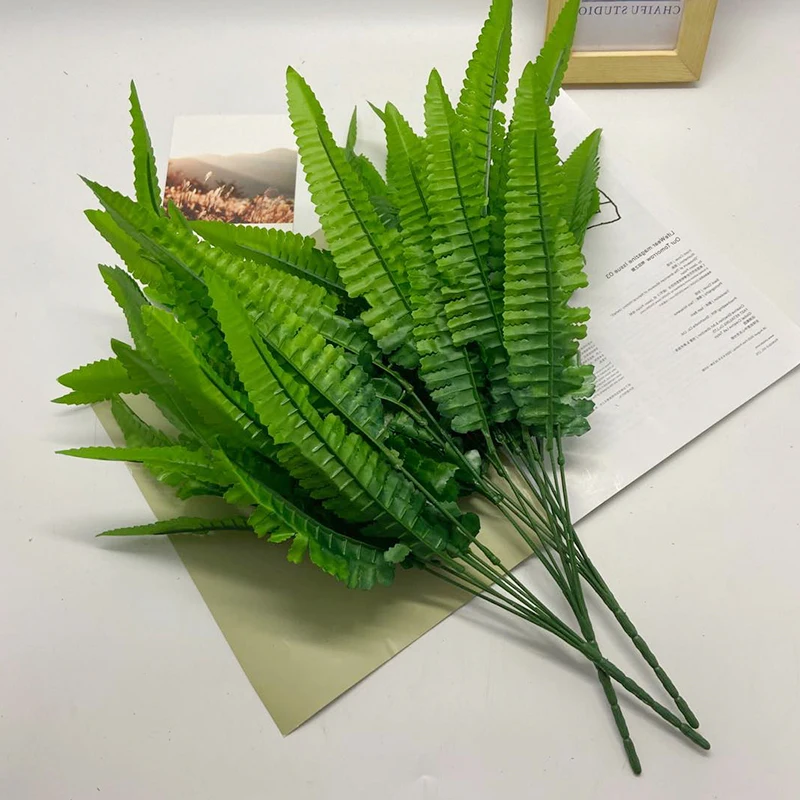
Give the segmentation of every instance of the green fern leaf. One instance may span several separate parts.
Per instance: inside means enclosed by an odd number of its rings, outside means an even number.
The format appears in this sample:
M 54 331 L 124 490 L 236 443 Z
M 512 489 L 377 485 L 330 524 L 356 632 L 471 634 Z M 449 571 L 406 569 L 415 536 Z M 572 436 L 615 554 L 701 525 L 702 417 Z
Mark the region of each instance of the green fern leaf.
M 213 460 L 202 452 L 177 445 L 170 445 L 163 447 L 129 447 L 93 446 L 60 450 L 58 454 L 73 457 L 107 461 L 114 461 L 171 466 L 185 474 L 207 482 L 223 485 L 230 482 L 227 475 L 220 472 L 219 468 Z
M 503 286 L 505 267 L 505 199 L 507 190 L 509 149 L 508 144 L 509 134 L 505 135 L 496 162 L 493 162 L 490 177 L 490 189 L 489 206 L 490 218 L 489 253 L 487 258 L 490 286 Z M 509 133 L 512 127 L 509 123 Z
M 509 124 L 509 133 L 502 139 L 497 156 L 497 160 L 493 162 L 490 178 L 489 210 L 490 214 L 490 236 L 488 262 L 490 273 L 490 282 L 493 286 L 502 285 L 504 268 L 504 239 L 505 199 L 507 187 L 509 150 L 508 143 L 511 128 Z
M 151 341 L 143 315 L 143 310 L 151 306 L 135 282 L 122 270 L 101 265 L 99 269 L 104 280 L 124 314 L 133 340 L 137 348 L 136 356 L 125 350 L 120 360 L 137 392 L 148 394 L 169 421 L 185 434 L 192 435 L 196 434 L 196 426 L 188 422 L 181 392 L 168 375 L 155 365 L 159 358 Z
M 496 106 L 506 100 L 511 46 L 511 0 L 493 0 L 490 10 L 469 63 L 456 110 L 464 125 L 465 138 L 469 141 L 480 172 L 484 178 L 484 195 L 488 203 L 492 162 L 499 163 L 504 133 L 503 114 Z M 488 208 L 484 204 L 484 214 Z
M 429 81 L 425 101 L 428 159 L 428 194 L 431 217 L 434 252 L 442 279 L 442 296 L 446 300 L 445 313 L 454 344 L 460 347 L 473 343 L 479 347 L 487 368 L 493 402 L 491 416 L 497 422 L 512 418 L 514 409 L 507 378 L 508 365 L 502 337 L 503 294 L 500 286 L 492 286 L 488 264 L 489 242 L 489 219 L 483 215 L 484 201 L 483 176 L 478 169 L 443 87 L 438 73 L 434 70 Z
M 427 167 L 425 145 L 423 138 L 416 134 L 407 121 L 395 106 L 389 102 L 381 117 L 384 123 L 387 151 L 386 170 L 390 199 L 397 208 L 402 228 L 404 245 L 408 248 L 419 247 L 431 249 L 428 211 L 425 188 Z
M 505 117 L 497 106 L 506 100 L 508 83 L 512 27 L 511 0 L 494 0 L 470 61 L 462 88 L 457 110 L 484 178 L 485 212 L 490 215 L 490 244 L 487 259 L 491 285 L 501 286 L 503 263 L 502 240 L 502 203 L 504 188 Z
M 88 405 L 108 399 L 107 397 L 98 397 L 96 394 L 82 391 L 72 391 L 52 399 L 51 402 L 61 405 L 76 406 Z
M 136 205 L 122 195 L 87 181 L 100 200 L 124 230 L 128 231 L 174 278 L 176 299 L 171 305 L 176 315 L 196 339 L 201 350 L 229 383 L 235 383 L 235 376 L 230 373 L 230 358 L 214 318 L 204 281 L 206 274 L 218 274 L 235 285 L 250 309 L 263 315 L 270 314 L 270 298 L 277 296 L 325 337 L 367 361 L 375 357 L 378 351 L 364 324 L 335 314 L 339 298 L 322 287 L 288 272 L 226 252 L 207 243 L 197 241 L 193 234 L 143 214 Z
M 120 268 L 100 265 L 99 270 L 103 279 L 121 310 L 124 314 L 132 340 L 138 349 L 144 353 L 150 353 L 150 345 L 142 316 L 142 309 L 151 305 L 135 281 Z
M 171 286 L 167 284 L 168 278 L 158 264 L 144 255 L 141 247 L 129 236 L 123 231 L 108 212 L 94 209 L 85 211 L 85 215 L 92 225 L 108 243 L 122 260 L 131 275 L 139 282 L 148 287 L 148 291 L 155 291 L 168 302 L 171 295 Z
M 293 537 L 294 533 L 270 512 L 266 508 L 258 506 L 248 518 L 248 523 L 259 538 L 268 538 L 269 542 L 279 543 L 289 540 Z M 250 506 L 255 502 L 249 492 L 248 493 L 237 480 L 235 491 L 238 503 L 246 503 Z
M 194 450 L 175 445 L 160 447 L 104 447 L 100 446 L 79 448 L 59 451 L 61 455 L 105 461 L 117 461 L 142 464 L 157 480 L 176 489 L 177 496 L 182 499 L 200 495 L 224 495 L 227 475 L 221 472 L 217 464 L 198 450 Z
M 361 316 L 384 353 L 390 354 L 405 347 L 404 360 L 409 364 L 413 364 L 412 319 L 399 237 L 396 231 L 387 230 L 378 217 L 360 180 L 331 135 L 323 111 L 308 85 L 296 71 L 289 69 L 287 73 L 287 91 L 289 111 L 310 190 L 340 275 L 351 297 L 365 297 L 371 308 Z
M 246 396 L 224 382 L 203 357 L 187 330 L 168 312 L 152 307 L 144 309 L 144 318 L 147 332 L 158 354 L 159 361 L 173 385 L 161 386 L 165 391 L 170 392 L 175 406 L 185 415 L 190 408 L 196 413 L 189 420 L 196 434 L 209 441 L 220 435 L 230 438 L 242 447 L 249 447 L 266 454 L 275 451 L 272 443 L 262 427 L 255 421 Z
M 380 350 L 373 339 L 366 325 L 359 319 L 351 319 L 332 312 L 324 308 L 307 308 L 303 310 L 293 309 L 300 316 L 313 328 L 319 332 L 326 340 L 340 347 L 352 355 L 360 363 L 365 365 L 371 362 L 380 360 Z
M 312 495 L 344 519 L 356 522 L 374 521 L 381 526 L 386 534 L 395 536 L 410 535 L 434 551 L 441 551 L 449 546 L 446 533 L 427 522 L 422 514 L 426 501 L 382 454 L 355 433 L 348 433 L 342 420 L 334 413 L 322 418 L 308 400 L 308 388 L 283 369 L 259 335 L 235 297 L 223 283 L 214 278 L 209 286 L 227 340 L 235 359 L 239 374 L 260 419 L 278 444 L 289 445 L 306 460 L 306 468 L 295 459 L 286 464 L 287 468 Z M 320 474 L 324 476 L 324 481 L 317 480 Z
M 58 377 L 58 382 L 73 391 L 54 400 L 53 402 L 70 405 L 79 405 L 100 402 L 123 393 L 134 394 L 138 392 L 137 386 L 130 378 L 123 365 L 115 357 L 89 363 Z
M 277 298 L 266 298 L 272 310 L 269 315 L 256 315 L 254 320 L 258 331 L 273 351 L 282 358 L 287 369 L 295 372 L 326 405 L 326 410 L 334 410 L 357 430 L 373 441 L 381 439 L 385 432 L 384 412 L 379 397 L 365 372 L 357 365 L 352 364 L 342 351 L 329 344 L 288 307 Z M 237 295 L 244 308 L 249 308 L 241 296 Z
M 112 414 L 123 435 L 128 447 L 172 447 L 177 443 L 163 432 L 143 421 L 123 399 L 114 396 L 111 400 L 111 408 Z
M 156 165 L 150 138 L 145 122 L 135 85 L 132 81 L 130 87 L 130 104 L 135 194 L 138 203 L 160 215 L 164 213 L 161 202 Z
M 234 286 L 239 297 L 259 327 L 269 326 L 269 319 L 276 301 L 289 308 L 326 339 L 344 349 L 365 363 L 377 358 L 380 352 L 365 325 L 359 320 L 352 320 L 335 313 L 337 297 L 311 282 L 272 268 L 263 260 L 263 267 L 246 258 L 230 258 L 215 252 L 213 248 L 204 248 L 194 263 L 204 273 L 218 274 Z M 295 251 L 293 264 L 309 267 L 318 256 L 310 255 L 307 259 Z M 249 233 L 242 236 L 250 243 Z M 284 251 L 284 262 L 290 255 Z M 283 233 L 279 231 L 266 231 L 270 233 Z
M 386 183 L 377 168 L 367 156 L 355 152 L 347 156 L 348 161 L 367 192 L 367 194 L 374 206 L 376 205 L 375 199 L 386 199 L 388 193 Z M 375 211 L 380 211 L 377 207 Z
M 427 171 L 425 146 L 394 105 L 388 104 L 384 113 L 387 145 L 387 175 L 393 200 L 398 209 L 410 288 L 414 325 L 413 333 L 420 358 L 419 373 L 442 414 L 457 433 L 480 429 L 488 430 L 482 393 L 485 382 L 484 368 L 478 359 L 469 355 L 464 348 L 455 346 L 446 319 L 441 281 L 433 253 L 433 236 L 426 193 Z
M 358 135 L 358 122 L 357 107 L 354 107 L 350 120 L 344 150 L 345 156 L 349 159 L 356 155 L 355 151 Z
M 436 459 L 423 452 L 415 446 L 411 446 L 401 439 L 393 438 L 390 442 L 401 454 L 405 468 L 418 480 L 439 500 L 450 502 L 455 502 L 459 497 L 459 488 L 455 479 L 458 467 L 454 464 Z
M 567 0 L 539 54 L 535 63 L 543 85 L 543 89 L 548 104 L 552 105 L 558 96 L 568 65 L 576 29 L 581 0 Z
M 236 377 L 230 372 L 230 359 L 221 334 L 210 310 L 210 301 L 201 278 L 203 249 L 211 247 L 198 242 L 192 233 L 164 218 L 157 218 L 141 209 L 137 204 L 120 194 L 89 180 L 84 180 L 116 223 L 162 266 L 169 276 L 166 281 L 168 288 L 174 292 L 174 301 L 171 306 L 177 316 L 196 340 L 200 349 L 227 381 L 233 383 Z
M 167 420 L 186 437 L 195 440 L 202 440 L 197 433 L 198 427 L 202 427 L 202 418 L 189 412 L 192 407 L 185 404 L 182 397 L 167 372 L 151 358 L 136 350 L 126 343 L 113 339 L 110 346 L 139 392 L 148 396 L 155 404 Z
M 251 530 L 246 518 L 240 517 L 213 520 L 204 518 L 180 517 L 142 525 L 118 528 L 105 531 L 97 536 L 128 536 L 151 535 L 184 534 L 208 534 L 227 531 Z
M 435 446 L 439 446 L 439 440 L 434 436 L 430 432 L 421 421 L 415 419 L 405 411 L 402 411 L 393 415 L 389 420 L 391 432 L 411 442 L 425 444 Z
M 192 233 L 192 228 L 188 220 L 179 207 L 171 200 L 169 200 L 166 209 L 166 216 L 173 225 L 181 228 L 188 233 Z
M 399 224 L 396 211 L 389 198 L 386 182 L 371 160 L 366 156 L 355 151 L 358 133 L 357 114 L 357 108 L 354 108 L 349 125 L 346 143 L 342 151 L 346 160 L 350 164 L 365 190 L 373 207 L 384 226 L 391 229 L 397 229 Z
M 588 136 L 565 161 L 562 168 L 562 179 L 565 191 L 561 214 L 567 222 L 579 246 L 583 244 L 585 233 L 591 219 L 600 209 L 599 193 L 597 189 L 597 182 L 599 174 L 599 148 L 601 131 L 598 129 Z
M 277 542 L 293 539 L 293 547 L 289 552 L 289 560 L 299 562 L 306 547 L 313 563 L 346 584 L 349 588 L 370 589 L 377 584 L 390 585 L 394 577 L 395 565 L 387 561 L 383 552 L 377 548 L 344 535 L 324 525 L 247 472 L 239 465 L 229 462 L 229 468 L 241 487 L 258 507 L 250 519 L 251 524 L 261 536 L 270 534 L 270 541 Z
M 191 223 L 193 230 L 209 243 L 232 254 L 303 278 L 341 297 L 345 297 L 346 293 L 330 253 L 317 248 L 314 239 L 287 231 L 261 228 L 248 225 L 236 225 L 224 222 L 199 220 Z
M 513 125 L 510 141 L 508 185 L 506 198 L 505 259 L 505 341 L 509 356 L 509 379 L 519 410 L 520 421 L 539 430 L 549 439 L 557 426 L 564 432 L 578 432 L 587 428 L 586 418 L 593 405 L 582 395 L 591 367 L 575 366 L 579 340 L 585 336 L 589 309 L 568 307 L 567 303 L 575 289 L 586 284 L 581 253 L 560 214 L 563 190 L 553 128 L 544 91 L 533 66 L 529 65 L 523 73 L 515 99 Z
M 407 557 L 411 554 L 411 550 L 408 546 L 401 543 L 398 543 L 389 548 L 384 554 L 384 557 L 387 562 L 394 564 L 399 564 L 405 561 Z
M 347 319 L 336 314 L 337 297 L 323 288 L 295 275 L 233 255 L 203 242 L 198 242 L 192 234 L 169 225 L 167 221 L 154 221 L 151 215 L 144 215 L 128 198 L 92 183 L 88 182 L 101 201 L 124 229 L 130 232 L 147 252 L 164 264 L 176 297 L 171 306 L 179 319 L 194 336 L 201 350 L 228 383 L 235 384 L 236 378 L 230 367 L 230 358 L 215 321 L 202 277 L 207 273 L 220 274 L 237 286 L 247 299 L 248 308 L 260 316 L 270 314 L 271 298 L 277 296 L 329 340 L 345 348 L 360 360 L 369 361 L 377 356 L 378 350 L 367 329 L 360 321 Z M 318 256 L 307 255 L 308 260 L 302 262 L 299 253 L 295 251 L 298 261 L 307 265 Z M 288 250 L 294 249 L 289 239 Z

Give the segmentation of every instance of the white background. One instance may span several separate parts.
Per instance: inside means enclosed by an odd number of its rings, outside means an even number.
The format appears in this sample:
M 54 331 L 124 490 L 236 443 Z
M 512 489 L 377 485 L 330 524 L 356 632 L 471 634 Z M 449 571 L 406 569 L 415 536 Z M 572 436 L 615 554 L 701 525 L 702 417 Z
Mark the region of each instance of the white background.
M 124 190 L 128 185 L 126 83 L 135 76 L 159 155 L 165 156 L 174 113 L 280 113 L 284 64 L 292 62 L 310 79 L 341 131 L 355 99 L 365 96 L 416 110 L 428 68 L 435 63 L 454 88 L 485 13 L 485 0 L 405 0 L 397 2 L 136 2 L 2 2 L 0 44 L 2 290 L 0 324 L 4 369 L 2 451 L 4 525 L 0 540 L 0 797 L 15 800 L 112 798 L 161 800 L 397 798 L 435 800 L 500 797 L 720 800 L 796 798 L 800 773 L 800 651 L 798 647 L 800 373 L 794 373 L 607 504 L 582 524 L 583 541 L 700 716 L 715 749 L 705 757 L 654 720 L 625 705 L 646 773 L 637 780 L 629 774 L 593 676 L 545 639 L 521 640 L 473 602 L 285 740 L 277 733 L 168 543 L 98 544 L 93 531 L 148 519 L 148 509 L 124 467 L 58 459 L 52 449 L 105 441 L 92 413 L 50 407 L 57 373 L 107 353 L 108 335 L 123 335 L 121 321 L 93 265 L 109 253 L 79 213 L 92 201 L 76 177 L 77 171 Z M 704 238 L 758 283 L 787 313 L 800 320 L 800 272 L 797 254 L 800 154 L 797 146 L 800 6 L 793 0 L 721 2 L 701 87 L 575 90 L 573 96 L 687 221 L 682 227 Z M 517 61 L 539 48 L 545 11 L 543 2 L 518 3 Z

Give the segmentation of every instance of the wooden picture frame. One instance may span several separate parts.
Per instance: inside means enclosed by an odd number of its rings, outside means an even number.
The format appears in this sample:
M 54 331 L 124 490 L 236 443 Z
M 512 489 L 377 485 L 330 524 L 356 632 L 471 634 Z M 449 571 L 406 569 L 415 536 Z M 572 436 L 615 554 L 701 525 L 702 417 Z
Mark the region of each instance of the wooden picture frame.
M 590 84 L 641 83 L 688 83 L 698 81 L 701 75 L 716 8 L 717 0 L 683 0 L 683 15 L 675 48 L 671 50 L 573 51 L 564 83 L 573 85 Z M 549 33 L 567 0 L 548 0 L 547 32 Z

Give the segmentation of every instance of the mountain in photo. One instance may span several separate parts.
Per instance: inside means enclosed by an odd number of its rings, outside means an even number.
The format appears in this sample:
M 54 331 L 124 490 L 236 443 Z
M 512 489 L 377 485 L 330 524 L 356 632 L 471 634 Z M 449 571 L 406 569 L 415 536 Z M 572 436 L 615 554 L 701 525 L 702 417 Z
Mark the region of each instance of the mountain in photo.
M 246 197 L 255 197 L 270 189 L 289 200 L 294 198 L 297 167 L 297 152 L 287 148 L 275 148 L 263 153 L 251 154 L 218 155 L 208 154 L 174 159 L 170 159 L 168 169 L 169 173 L 181 173 L 187 178 L 198 181 L 210 190 L 221 184 L 235 184 Z

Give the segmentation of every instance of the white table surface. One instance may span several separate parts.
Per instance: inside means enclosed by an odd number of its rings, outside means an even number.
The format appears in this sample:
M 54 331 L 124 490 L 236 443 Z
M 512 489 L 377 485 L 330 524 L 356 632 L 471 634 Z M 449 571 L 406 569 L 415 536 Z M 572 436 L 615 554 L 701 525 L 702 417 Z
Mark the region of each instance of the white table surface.
M 4 800 L 354 798 L 445 800 L 494 797 L 731 799 L 800 797 L 800 653 L 798 642 L 800 527 L 800 372 L 794 373 L 604 506 L 582 524 L 583 537 L 600 567 L 698 712 L 715 749 L 704 756 L 653 718 L 625 705 L 646 773 L 638 780 L 630 776 L 593 675 L 543 639 L 525 643 L 509 635 L 476 603 L 454 616 L 287 738 L 282 738 L 250 686 L 168 541 L 121 549 L 94 540 L 97 529 L 150 519 L 146 504 L 123 466 L 71 462 L 51 455 L 54 448 L 106 441 L 91 412 L 53 408 L 56 374 L 106 354 L 109 335 L 123 335 L 121 320 L 93 265 L 108 252 L 79 213 L 92 202 L 75 173 L 128 189 L 126 82 L 136 78 L 159 156 L 164 157 L 175 113 L 273 113 L 283 111 L 283 70 L 289 61 L 305 72 L 338 125 L 361 94 L 416 109 L 429 66 L 438 64 L 451 88 L 457 81 L 485 12 L 485 0 L 230 2 L 0 2 L 0 127 L 2 270 L 0 309 L 3 373 L 1 445 L 4 524 L 0 541 L 0 795 Z M 723 0 L 700 88 L 574 90 L 573 96 L 699 233 L 754 280 L 790 315 L 800 321 L 800 271 L 796 245 L 800 214 L 800 111 L 800 7 L 795 0 Z M 516 62 L 539 47 L 545 3 L 519 0 Z

